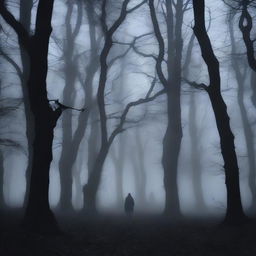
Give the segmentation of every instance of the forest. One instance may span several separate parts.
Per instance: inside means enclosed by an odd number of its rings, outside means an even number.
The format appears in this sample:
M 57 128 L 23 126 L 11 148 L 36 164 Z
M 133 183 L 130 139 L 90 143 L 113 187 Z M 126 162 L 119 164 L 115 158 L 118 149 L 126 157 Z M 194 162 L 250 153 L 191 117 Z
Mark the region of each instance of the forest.
M 256 115 L 256 32 L 256 0 L 14 0 L 0 0 L 0 251 L 0 255 L 48 256 L 55 255 L 178 255 L 224 255 L 251 256 L 256 254 L 255 238 L 256 234 L 256 143 L 255 139 Z

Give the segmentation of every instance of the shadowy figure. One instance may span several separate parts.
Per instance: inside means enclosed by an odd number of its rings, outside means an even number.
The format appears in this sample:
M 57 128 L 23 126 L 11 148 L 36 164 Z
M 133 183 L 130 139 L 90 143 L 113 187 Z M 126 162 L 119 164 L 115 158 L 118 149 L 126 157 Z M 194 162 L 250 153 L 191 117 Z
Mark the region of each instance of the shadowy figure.
M 126 214 L 129 216 L 131 216 L 133 214 L 134 208 L 134 200 L 130 193 L 129 193 L 127 197 L 125 199 L 124 209 Z

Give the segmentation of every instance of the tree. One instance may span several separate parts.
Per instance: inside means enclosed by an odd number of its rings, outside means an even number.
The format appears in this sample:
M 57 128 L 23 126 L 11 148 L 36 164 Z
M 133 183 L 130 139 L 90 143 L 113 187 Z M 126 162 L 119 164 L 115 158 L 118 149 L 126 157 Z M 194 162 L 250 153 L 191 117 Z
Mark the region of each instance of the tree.
M 120 117 L 120 121 L 117 126 L 108 137 L 107 120 L 107 116 L 105 106 L 105 91 L 107 79 L 108 70 L 109 64 L 108 66 L 107 58 L 113 45 L 113 36 L 114 34 L 123 22 L 128 14 L 142 6 L 146 1 L 141 1 L 140 3 L 129 9 L 127 9 L 130 0 L 124 0 L 122 5 L 120 14 L 113 24 L 108 28 L 106 20 L 106 6 L 108 1 L 104 0 L 102 3 L 102 11 L 101 18 L 104 34 L 105 32 L 105 40 L 103 48 L 100 55 L 100 72 L 99 85 L 97 95 L 97 99 L 99 110 L 100 115 L 101 135 L 101 142 L 100 149 L 98 153 L 91 173 L 88 178 L 87 184 L 85 185 L 84 192 L 84 198 L 86 206 L 89 211 L 96 211 L 96 197 L 100 181 L 104 163 L 110 148 L 115 138 L 119 133 L 123 132 L 123 126 L 125 122 L 129 110 L 133 107 L 153 100 L 164 93 L 164 89 L 155 94 L 151 96 L 152 89 L 145 97 L 133 102 L 128 103 L 124 109 Z
M 249 167 L 249 185 L 252 195 L 252 200 L 251 209 L 254 213 L 256 206 L 256 175 L 255 171 L 256 167 L 255 159 L 254 138 L 253 130 L 252 130 L 244 101 L 245 82 L 246 82 L 247 67 L 243 65 L 243 71 L 240 64 L 241 63 L 241 55 L 238 60 L 237 53 L 237 49 L 234 34 L 233 21 L 232 23 L 234 17 L 231 16 L 228 22 L 231 42 L 231 61 L 232 67 L 234 71 L 238 87 L 238 91 L 237 95 L 238 99 L 238 104 L 241 112 L 242 122 L 245 138 L 246 147 L 248 155 Z
M 134 172 L 135 188 L 137 207 L 135 208 L 141 209 L 145 209 L 146 203 L 146 188 L 147 180 L 145 163 L 146 157 L 146 149 L 145 145 L 146 143 L 142 140 L 139 127 L 136 127 L 135 136 L 134 135 L 135 144 L 134 151 L 131 155 L 132 158 L 131 161 L 134 167 Z
M 251 32 L 253 23 L 252 21 L 252 17 L 249 12 L 248 9 L 250 6 L 256 7 L 256 5 L 255 1 L 245 0 L 241 0 L 240 2 L 239 0 L 239 4 L 242 8 L 242 11 L 239 22 L 239 27 L 242 33 L 244 42 L 246 47 L 247 52 L 247 56 L 248 62 L 253 71 L 256 72 L 256 59 L 254 53 L 254 40 L 251 39 Z
M 29 104 L 28 95 L 27 83 L 29 72 L 29 60 L 26 51 L 22 45 L 22 41 L 18 38 L 18 42 L 20 47 L 21 67 L 17 64 L 14 58 L 5 53 L 1 46 L 0 52 L 3 58 L 13 67 L 16 72 L 21 84 L 21 87 L 23 95 L 23 100 L 25 116 L 26 126 L 26 133 L 28 148 L 28 152 L 27 156 L 28 160 L 27 162 L 26 177 L 26 187 L 24 199 L 24 206 L 26 206 L 28 197 L 30 179 L 31 171 L 32 156 L 33 152 L 32 148 L 33 134 L 33 121 L 31 117 L 31 113 Z M 22 0 L 20 2 L 20 9 L 19 14 L 20 18 L 20 22 L 28 33 L 30 33 L 31 13 L 33 5 L 33 1 L 31 0 L 26 1 Z
M 115 169 L 115 176 L 116 196 L 116 204 L 118 209 L 122 209 L 123 210 L 124 199 L 123 184 L 123 176 L 125 163 L 126 153 L 126 149 L 124 146 L 126 143 L 127 139 L 124 134 L 120 134 L 118 142 L 114 145 L 116 146 L 112 148 L 111 155 Z
M 224 161 L 225 181 L 227 192 L 227 206 L 225 218 L 225 223 L 232 224 L 240 223 L 245 221 L 246 217 L 243 211 L 241 200 L 239 180 L 239 171 L 235 149 L 234 140 L 234 136 L 231 130 L 229 118 L 227 111 L 227 107 L 222 97 L 220 89 L 221 87 L 221 80 L 218 60 L 214 54 L 210 40 L 205 27 L 205 4 L 204 0 L 193 0 L 193 7 L 195 24 L 193 29 L 199 43 L 203 59 L 207 65 L 210 83 L 209 86 L 202 84 L 197 84 L 197 86 L 201 87 L 208 93 L 214 113 L 217 127 L 220 138 L 221 153 Z
M 154 4 L 154 0 L 149 0 L 150 13 L 155 35 L 159 46 L 159 53 L 156 59 L 156 69 L 158 77 L 166 91 L 167 101 L 167 116 L 168 122 L 166 132 L 163 141 L 163 150 L 162 163 L 164 171 L 164 183 L 166 199 L 165 200 L 165 214 L 174 217 L 172 218 L 177 218 L 181 217 L 180 205 L 179 200 L 177 179 L 178 171 L 178 163 L 182 136 L 181 113 L 181 104 L 180 100 L 181 92 L 182 53 L 183 49 L 182 26 L 184 14 L 188 7 L 189 1 L 177 1 L 175 4 L 174 1 L 165 1 L 166 11 L 165 20 L 166 18 L 167 34 L 167 79 L 164 74 L 162 64 L 164 62 L 165 52 L 165 44 L 159 25 Z M 174 14 L 173 7 L 175 10 L 175 16 Z
M 75 130 L 72 130 L 72 116 L 67 112 L 63 117 L 62 121 L 63 125 L 63 139 L 62 152 L 59 164 L 60 173 L 61 193 L 59 204 L 62 213 L 73 208 L 71 200 L 72 196 L 72 185 L 73 177 L 78 190 L 77 195 L 82 192 L 80 188 L 80 169 L 72 174 L 79 152 L 80 146 L 88 127 L 89 119 L 92 126 L 89 138 L 90 150 L 88 150 L 88 169 L 91 170 L 91 163 L 94 159 L 95 150 L 93 148 L 98 144 L 94 142 L 90 144 L 90 140 L 98 136 L 98 129 L 94 128 L 99 125 L 95 121 L 98 116 L 96 102 L 93 92 L 93 81 L 99 68 L 99 54 L 100 44 L 102 37 L 101 32 L 97 31 L 97 25 L 98 21 L 96 16 L 97 4 L 91 0 L 87 0 L 83 5 L 81 1 L 77 1 L 77 9 L 78 13 L 76 19 L 76 24 L 72 31 L 72 25 L 70 24 L 74 7 L 73 8 L 73 3 L 67 3 L 67 12 L 65 24 L 67 40 L 61 46 L 63 53 L 63 58 L 65 62 L 64 75 L 66 84 L 63 94 L 63 99 L 66 104 L 74 104 L 75 98 L 72 92 L 74 86 L 75 80 L 78 80 L 84 91 L 87 111 L 79 113 L 78 120 L 78 124 Z M 90 51 L 86 53 L 87 61 L 85 71 L 82 72 L 79 68 L 80 60 L 85 54 L 76 53 L 74 44 L 80 30 L 83 8 L 85 8 L 89 29 Z M 58 40 L 54 40 L 58 43 Z
M 31 36 L 20 22 L 16 20 L 14 16 L 8 11 L 5 1 L 0 0 L 0 13 L 4 20 L 13 28 L 29 57 L 30 67 L 30 71 L 27 84 L 29 102 L 34 121 L 34 130 L 33 153 L 32 168 L 28 203 L 25 214 L 24 225 L 28 228 L 38 231 L 46 230 L 54 231 L 58 230 L 55 218 L 50 208 L 48 199 L 49 177 L 49 169 L 52 158 L 52 151 L 53 131 L 57 121 L 63 109 L 61 104 L 57 101 L 50 105 L 47 97 L 46 78 L 48 66 L 47 62 L 49 39 L 52 29 L 51 22 L 54 0 L 39 0 L 36 18 L 35 33 Z
M 66 2 L 67 8 L 66 18 L 65 22 L 66 34 L 66 39 L 64 45 L 63 51 L 63 55 L 65 63 L 64 68 L 64 76 L 65 86 L 63 92 L 63 102 L 67 105 L 74 105 L 74 97 L 72 93 L 75 87 L 75 82 L 77 78 L 79 72 L 78 67 L 77 58 L 74 51 L 75 41 L 79 33 L 82 22 L 83 8 L 81 1 L 77 1 L 76 5 L 77 9 L 77 14 L 75 27 L 72 30 L 72 15 L 74 7 L 74 3 L 70 1 Z M 74 163 L 77 150 L 73 153 L 70 152 L 72 147 L 72 151 L 78 147 L 73 144 L 78 143 L 79 140 L 73 141 L 72 120 L 72 116 L 69 112 L 62 115 L 62 128 L 63 132 L 62 147 L 62 151 L 59 162 L 60 183 L 61 189 L 60 200 L 58 205 L 62 213 L 68 211 L 72 210 L 72 183 L 73 179 L 72 174 L 72 167 Z M 83 116 L 86 113 L 82 113 Z
M 16 149 L 20 151 L 22 151 L 26 154 L 28 152 L 25 152 L 23 145 L 19 142 L 12 139 L 8 138 L 8 134 L 1 132 L 0 135 L 0 211 L 4 209 L 6 206 L 4 192 L 4 178 L 5 174 L 4 165 L 4 158 L 6 149 Z M 16 110 L 17 110 L 21 103 L 21 99 L 9 98 L 5 98 L 4 99 L 2 95 L 0 95 L 1 99 L 0 100 L 0 113 L 1 129 L 5 128 L 7 121 L 6 122 L 6 117 Z M 0 81 L 0 87 L 3 85 Z
M 254 0 L 224 0 L 224 3 L 228 5 L 231 9 L 233 13 L 240 12 L 241 10 L 241 14 L 239 18 L 239 23 L 238 25 L 240 30 L 242 34 L 244 44 L 245 44 L 248 63 L 253 72 L 256 72 L 256 60 L 254 52 L 255 52 L 254 47 L 255 39 L 252 39 L 252 36 L 251 36 L 253 28 L 253 18 L 251 14 L 250 13 L 250 9 L 255 10 L 256 6 L 256 1 Z M 251 88 L 253 93 L 251 98 L 253 104 L 255 108 L 256 106 L 256 89 L 255 84 L 252 84 Z

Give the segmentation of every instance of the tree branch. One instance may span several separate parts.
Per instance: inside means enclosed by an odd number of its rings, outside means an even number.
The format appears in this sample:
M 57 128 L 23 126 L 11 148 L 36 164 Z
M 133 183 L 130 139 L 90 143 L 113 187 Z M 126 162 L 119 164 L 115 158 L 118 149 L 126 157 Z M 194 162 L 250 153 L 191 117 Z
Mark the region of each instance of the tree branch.
M 0 14 L 6 22 L 6 23 L 12 27 L 12 28 L 17 34 L 24 48 L 27 50 L 29 49 L 30 39 L 29 33 L 26 30 L 20 22 L 18 22 L 8 9 L 7 10 L 5 0 L 0 0 Z
M 134 7 L 128 10 L 127 13 L 130 13 L 134 11 L 143 5 L 147 2 L 147 0 L 143 0 L 143 1 Z
M 56 100 L 49 100 L 49 102 L 53 110 L 55 110 L 59 108 L 62 110 L 60 111 L 63 111 L 67 109 L 75 110 L 81 112 L 83 112 L 87 109 L 85 108 L 79 109 L 72 107 L 67 106 L 62 104 L 63 103 L 60 103 L 58 99 L 54 99 Z
M 185 78 L 181 79 L 191 86 L 196 89 L 198 89 L 208 91 L 208 86 L 203 83 L 199 83 L 201 84 L 194 82 L 196 81 L 191 81 Z
M 161 95 L 165 94 L 167 90 L 163 89 L 161 90 L 153 95 L 154 96 L 149 97 L 149 93 L 148 92 L 145 98 L 143 98 L 139 99 L 133 102 L 128 103 L 122 114 L 120 118 L 120 121 L 118 125 L 111 135 L 110 134 L 109 143 L 111 144 L 116 136 L 120 133 L 124 131 L 123 126 L 126 120 L 126 118 L 130 109 L 135 106 L 147 103 L 154 100 Z
M 156 68 L 158 76 L 161 82 L 166 89 L 167 89 L 168 85 L 168 82 L 163 73 L 162 68 L 162 63 L 164 59 L 165 49 L 164 41 L 160 30 L 157 18 L 156 13 L 154 6 L 154 0 L 149 0 L 149 6 L 150 10 L 151 18 L 153 24 L 155 35 L 157 39 L 159 46 L 159 53 L 157 58 L 156 59 Z

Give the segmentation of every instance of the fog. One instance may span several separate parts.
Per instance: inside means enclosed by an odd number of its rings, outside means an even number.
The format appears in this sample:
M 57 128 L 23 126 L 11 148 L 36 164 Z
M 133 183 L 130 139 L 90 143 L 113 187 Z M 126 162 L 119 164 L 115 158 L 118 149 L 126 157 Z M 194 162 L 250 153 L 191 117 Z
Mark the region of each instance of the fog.
M 50 103 L 57 100 L 67 108 L 62 113 L 55 127 L 52 148 L 53 157 L 50 169 L 49 201 L 52 209 L 57 212 L 62 192 L 60 178 L 61 171 L 72 179 L 62 187 L 72 185 L 72 206 L 77 211 L 84 209 L 84 189 L 91 171 L 90 162 L 96 159 L 101 143 L 101 132 L 99 111 L 97 105 L 97 94 L 101 73 L 99 57 L 104 46 L 104 30 L 101 19 L 101 1 L 91 1 L 91 11 L 86 1 L 67 1 L 55 0 L 52 19 L 52 31 L 49 44 L 47 81 L 47 92 Z M 224 166 L 220 145 L 220 140 L 212 107 L 207 93 L 188 84 L 185 79 L 199 83 L 209 83 L 207 68 L 202 58 L 198 40 L 194 39 L 192 52 L 188 67 L 184 67 L 194 23 L 192 4 L 189 0 L 182 24 L 183 50 L 182 48 L 181 115 L 182 139 L 178 159 L 177 184 L 181 213 L 185 216 L 224 216 L 226 209 L 226 194 Z M 99 212 L 110 212 L 123 213 L 124 200 L 129 192 L 133 196 L 135 203 L 134 213 L 162 213 L 165 207 L 164 175 L 162 162 L 163 152 L 163 143 L 168 121 L 166 104 L 167 96 L 163 94 L 153 100 L 130 108 L 121 132 L 116 135 L 105 159 L 97 193 L 96 207 Z M 113 43 L 107 58 L 109 65 L 104 96 L 108 137 L 119 124 L 121 114 L 129 103 L 145 97 L 154 80 L 156 84 L 152 89 L 152 95 L 163 88 L 156 72 L 155 65 L 159 49 L 147 3 L 128 14 L 113 36 Z M 247 62 L 246 50 L 238 27 L 239 11 L 234 16 L 233 21 L 228 20 L 230 9 L 224 2 L 206 0 L 206 26 L 216 56 L 220 63 L 221 91 L 228 110 L 232 131 L 235 137 L 235 144 L 240 174 L 240 188 L 244 211 L 249 214 L 252 203 L 252 193 L 249 186 L 250 168 L 242 114 L 238 102 L 238 84 L 232 64 L 232 58 L 239 58 L 240 71 L 245 73 L 243 80 L 243 101 L 253 137 L 255 134 L 255 107 L 251 99 L 251 70 Z M 26 133 L 26 125 L 21 81 L 17 70 L 23 72 L 17 35 L 1 16 L 1 54 L 0 58 L 1 72 L 1 108 L 9 107 L 8 100 L 20 99 L 21 103 L 1 117 L 1 133 L 4 174 L 3 181 L 4 201 L 8 207 L 15 208 L 23 207 L 26 185 L 26 175 L 29 151 Z M 167 76 L 168 40 L 168 33 L 165 21 L 166 9 L 165 1 L 156 1 L 155 5 L 158 21 L 165 44 L 165 59 L 162 64 L 163 73 Z M 123 1 L 108 1 L 106 12 L 106 24 L 109 28 L 118 17 Z M 6 1 L 9 10 L 19 19 L 19 1 Z M 232 53 L 232 44 L 230 40 L 229 21 L 234 29 L 236 56 Z M 37 4 L 33 3 L 30 32 L 35 31 L 35 19 Z M 200 186 L 204 206 L 198 204 L 199 197 L 194 190 Z M 79 142 L 73 141 L 80 126 L 84 129 L 81 133 Z M 141 1 L 134 0 L 127 5 L 130 10 Z M 251 137 L 254 154 L 252 160 L 255 166 L 255 139 Z M 192 169 L 197 158 L 196 170 Z M 62 169 L 70 163 L 67 171 Z M 89 110 L 88 117 L 82 117 Z M 75 150 L 75 156 L 70 157 Z M 60 165 L 64 158 L 65 163 Z

